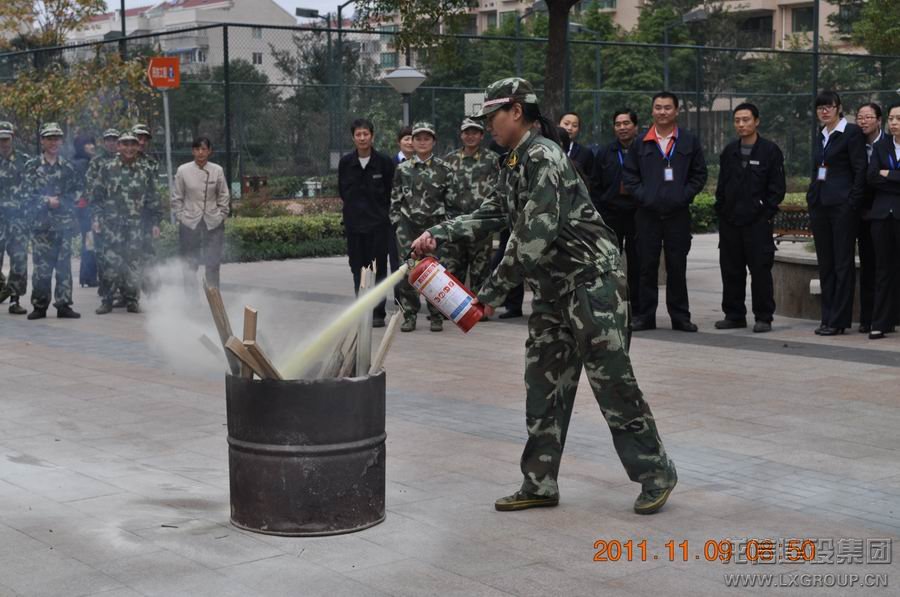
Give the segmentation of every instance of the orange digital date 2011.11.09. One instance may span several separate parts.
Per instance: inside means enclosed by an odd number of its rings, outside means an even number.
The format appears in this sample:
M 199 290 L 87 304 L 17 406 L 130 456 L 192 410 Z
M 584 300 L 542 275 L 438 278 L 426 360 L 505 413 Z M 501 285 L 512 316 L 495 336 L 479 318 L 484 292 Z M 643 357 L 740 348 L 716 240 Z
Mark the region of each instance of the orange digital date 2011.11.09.
M 648 555 L 647 539 L 639 541 L 597 540 L 593 545 L 595 551 L 593 561 L 602 562 L 663 560 L 688 562 L 692 559 L 688 540 L 681 541 L 669 540 L 664 544 L 665 552 L 661 555 Z M 728 563 L 740 554 L 748 562 L 775 562 L 777 548 L 776 541 L 769 539 L 752 539 L 736 543 L 729 539 L 719 540 L 709 539 L 705 543 L 701 554 L 694 554 L 693 560 Z M 816 553 L 816 544 L 811 540 L 792 539 L 783 544 L 783 560 L 790 562 L 808 562 L 814 560 Z

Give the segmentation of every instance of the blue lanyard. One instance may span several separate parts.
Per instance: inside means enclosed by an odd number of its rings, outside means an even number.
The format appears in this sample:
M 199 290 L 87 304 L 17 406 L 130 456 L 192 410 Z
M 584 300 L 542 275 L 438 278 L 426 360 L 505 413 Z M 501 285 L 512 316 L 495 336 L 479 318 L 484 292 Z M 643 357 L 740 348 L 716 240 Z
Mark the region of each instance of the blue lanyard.
M 889 150 L 888 156 L 890 164 L 890 169 L 893 170 L 897 170 L 899 165 L 895 157 L 895 153 L 893 149 Z
M 666 161 L 669 166 L 671 165 L 671 157 L 674 151 L 678 141 L 677 137 L 675 137 L 670 148 L 668 152 L 663 152 L 663 150 L 660 146 L 658 142 L 656 144 L 659 151 L 662 156 Z
M 624 166 L 624 161 L 623 154 L 621 150 L 622 149 L 617 149 L 618 159 L 620 166 Z

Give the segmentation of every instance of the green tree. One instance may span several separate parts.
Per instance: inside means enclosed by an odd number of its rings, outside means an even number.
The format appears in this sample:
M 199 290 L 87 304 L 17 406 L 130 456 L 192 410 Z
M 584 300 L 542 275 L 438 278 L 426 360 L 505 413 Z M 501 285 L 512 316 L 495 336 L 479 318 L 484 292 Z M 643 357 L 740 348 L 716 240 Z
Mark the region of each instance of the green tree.
M 852 38 L 858 43 L 874 54 L 895 55 L 900 54 L 900 2 L 893 0 L 867 0 L 861 10 L 859 18 L 853 26 Z
M 82 28 L 91 17 L 102 14 L 106 11 L 105 0 L 3 0 L 0 4 L 0 33 L 22 34 L 23 43 L 45 47 L 61 45 L 65 43 L 68 33 Z

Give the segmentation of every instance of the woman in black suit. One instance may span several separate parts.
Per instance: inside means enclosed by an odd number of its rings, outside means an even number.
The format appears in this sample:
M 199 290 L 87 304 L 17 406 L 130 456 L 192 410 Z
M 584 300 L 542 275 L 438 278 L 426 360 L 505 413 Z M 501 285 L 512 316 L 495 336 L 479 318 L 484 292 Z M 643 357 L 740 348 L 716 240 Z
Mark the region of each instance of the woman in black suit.
M 558 126 L 563 129 L 568 133 L 570 139 L 570 143 L 565 149 L 566 153 L 576 165 L 583 177 L 590 177 L 594 158 L 594 155 L 591 149 L 580 144 L 576 140 L 579 134 L 581 125 L 580 116 L 574 112 L 568 112 L 563 114 L 559 121 Z
M 823 128 L 813 148 L 813 169 L 807 198 L 819 269 L 822 313 L 821 325 L 814 333 L 825 336 L 842 334 L 851 324 L 855 285 L 855 242 L 857 222 L 865 191 L 867 160 L 864 137 L 858 125 L 848 123 L 841 110 L 841 102 L 837 92 L 825 91 L 816 97 L 816 114 Z
M 900 201 L 900 102 L 888 108 L 888 128 L 891 136 L 885 136 L 874 145 L 868 171 L 868 182 L 874 190 L 874 200 L 869 216 L 875 253 L 876 273 L 875 297 L 872 326 L 869 336 L 870 340 L 885 338 L 885 332 L 893 331 L 897 311 L 898 287 L 900 283 Z

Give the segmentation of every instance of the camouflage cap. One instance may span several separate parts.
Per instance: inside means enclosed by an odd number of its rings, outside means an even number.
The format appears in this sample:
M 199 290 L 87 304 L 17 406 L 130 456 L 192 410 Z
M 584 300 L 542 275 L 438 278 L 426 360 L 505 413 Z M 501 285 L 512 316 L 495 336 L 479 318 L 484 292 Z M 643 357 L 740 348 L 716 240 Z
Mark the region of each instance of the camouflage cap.
M 465 118 L 462 122 L 460 129 L 460 131 L 464 131 L 468 129 L 474 128 L 484 132 L 484 126 L 479 122 L 470 118 Z
M 471 117 L 480 119 L 484 118 L 507 104 L 517 101 L 527 104 L 538 104 L 538 99 L 531 84 L 525 79 L 512 77 L 499 80 L 489 85 L 485 91 L 484 101 L 479 112 Z
M 59 124 L 55 122 L 47 122 L 42 125 L 40 129 L 40 135 L 42 138 L 47 137 L 61 137 L 65 135 Z
M 8 139 L 12 138 L 15 133 L 15 129 L 14 125 L 10 122 L 6 121 L 0 121 L 0 139 Z
M 140 141 L 134 132 L 130 131 L 126 131 L 118 136 L 118 142 L 132 141 L 136 143 Z
M 137 123 L 131 128 L 131 133 L 136 136 L 144 135 L 152 138 L 149 126 L 141 123 Z
M 103 139 L 114 138 L 118 139 L 121 135 L 120 131 L 114 128 L 109 128 L 104 131 L 102 135 Z
M 434 125 L 426 121 L 418 121 L 413 125 L 412 130 L 412 135 L 414 136 L 421 132 L 425 132 L 429 133 L 436 138 L 436 133 Z

